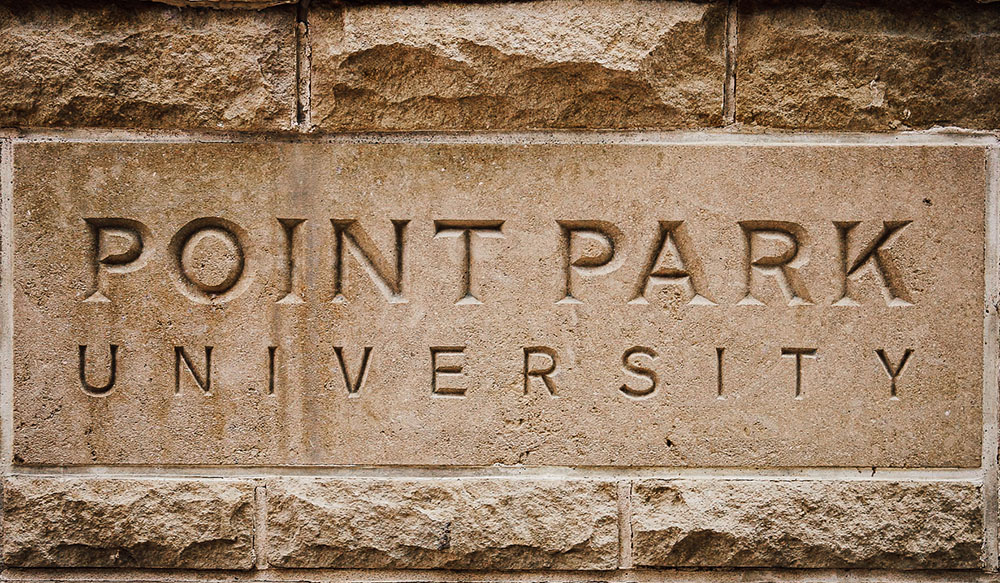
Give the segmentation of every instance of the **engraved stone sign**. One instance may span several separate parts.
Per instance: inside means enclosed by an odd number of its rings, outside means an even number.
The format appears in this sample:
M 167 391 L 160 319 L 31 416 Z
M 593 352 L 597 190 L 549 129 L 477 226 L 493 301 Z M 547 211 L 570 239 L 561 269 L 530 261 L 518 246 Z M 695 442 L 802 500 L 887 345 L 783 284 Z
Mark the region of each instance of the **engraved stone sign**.
M 774 466 L 979 467 L 981 434 L 985 170 L 983 149 L 969 146 L 477 144 L 254 144 L 37 143 L 16 145 L 13 202 L 14 457 L 21 464 L 399 465 Z

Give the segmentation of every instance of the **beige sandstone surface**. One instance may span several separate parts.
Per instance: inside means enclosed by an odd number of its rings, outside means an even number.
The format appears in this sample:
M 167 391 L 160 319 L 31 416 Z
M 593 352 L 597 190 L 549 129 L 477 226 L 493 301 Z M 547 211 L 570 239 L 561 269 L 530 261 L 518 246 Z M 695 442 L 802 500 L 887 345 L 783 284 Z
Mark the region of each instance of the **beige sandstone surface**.
M 21 476 L 5 478 L 3 492 L 3 561 L 6 566 L 27 567 L 154 567 L 232 569 L 247 569 L 253 566 L 253 487 L 247 482 L 224 480 L 85 478 L 48 478 Z
M 368 130 L 467 129 L 696 127 L 721 125 L 725 68 L 724 49 L 725 13 L 722 3 L 578 0 L 544 0 L 523 2 L 479 3 L 312 3 L 309 16 L 312 71 L 312 123 L 321 130 Z
M 27 464 L 561 465 L 977 467 L 980 463 L 984 149 L 977 147 L 774 146 L 173 144 L 35 144 L 14 147 L 14 460 Z
M 180 9 L 138 0 L 126 0 L 96 4 L 82 0 L 0 2 L 0 127 L 116 127 L 139 128 L 276 130 L 291 129 L 295 115 L 295 11 L 291 6 L 258 12 Z
M 802 480 L 719 480 L 645 480 L 633 485 L 631 524 L 636 566 L 669 567 L 754 567 L 920 569 L 980 567 L 983 538 L 982 490 L 977 484 L 958 482 L 828 481 Z
M 1000 128 L 1000 4 L 979 4 L 962 0 L 926 2 L 918 0 L 898 2 L 893 0 L 824 2 L 812 1 L 790 3 L 782 0 L 749 0 L 740 2 L 739 37 L 736 90 L 737 121 L 750 125 L 794 129 L 818 129 L 882 131 L 939 126 L 990 129 Z
M 568 480 L 465 479 L 443 480 L 358 479 L 354 480 L 286 479 L 270 481 L 268 510 L 269 564 L 281 567 L 503 569 L 614 569 L 618 564 L 619 551 L 616 485 L 612 482 Z

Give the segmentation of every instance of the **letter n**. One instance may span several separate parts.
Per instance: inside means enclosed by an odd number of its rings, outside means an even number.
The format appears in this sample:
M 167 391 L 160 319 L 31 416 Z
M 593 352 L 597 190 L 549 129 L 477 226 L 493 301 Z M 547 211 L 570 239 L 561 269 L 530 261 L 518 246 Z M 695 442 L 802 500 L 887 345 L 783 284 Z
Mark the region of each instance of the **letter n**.
M 209 346 L 205 346 L 205 366 L 203 374 L 199 372 L 184 348 L 180 346 L 175 346 L 175 394 L 180 394 L 181 378 L 181 368 L 182 362 L 199 388 L 207 395 L 211 395 L 211 356 L 213 347 Z
M 403 293 L 404 277 L 404 233 L 409 220 L 392 220 L 395 236 L 394 261 L 385 260 L 365 231 L 353 220 L 332 219 L 335 235 L 334 302 L 341 303 L 346 302 L 343 291 L 344 270 L 346 251 L 351 253 L 378 289 L 390 303 L 406 303 Z

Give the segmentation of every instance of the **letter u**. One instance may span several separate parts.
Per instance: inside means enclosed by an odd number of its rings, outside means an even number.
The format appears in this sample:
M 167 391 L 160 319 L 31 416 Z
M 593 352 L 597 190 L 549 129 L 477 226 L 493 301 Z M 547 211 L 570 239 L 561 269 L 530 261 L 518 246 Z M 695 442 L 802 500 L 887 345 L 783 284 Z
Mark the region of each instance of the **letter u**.
M 94 396 L 103 396 L 109 393 L 112 389 L 116 381 L 117 357 L 118 345 L 110 344 L 110 372 L 108 380 L 106 384 L 99 387 L 92 385 L 87 381 L 86 368 L 86 345 L 79 345 L 79 376 L 83 390 L 88 394 Z

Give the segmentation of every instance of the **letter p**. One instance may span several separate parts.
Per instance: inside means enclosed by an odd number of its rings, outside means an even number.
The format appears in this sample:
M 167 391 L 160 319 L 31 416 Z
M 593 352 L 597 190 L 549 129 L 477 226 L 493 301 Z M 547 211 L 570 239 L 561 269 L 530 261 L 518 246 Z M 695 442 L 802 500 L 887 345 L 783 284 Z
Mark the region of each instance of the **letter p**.
M 149 234 L 148 228 L 139 221 L 121 218 L 86 218 L 85 220 L 91 234 L 91 243 L 89 249 L 91 272 L 91 291 L 85 301 L 90 302 L 110 302 L 105 293 L 108 274 L 122 274 L 140 269 L 146 263 L 145 240 Z
M 615 257 L 616 242 L 620 237 L 620 232 L 613 224 L 602 221 L 557 221 L 561 229 L 562 235 L 564 286 L 564 297 L 556 303 L 563 304 L 576 304 L 583 303 L 573 294 L 573 273 L 583 276 L 603 275 L 612 272 L 619 268 L 623 260 Z

